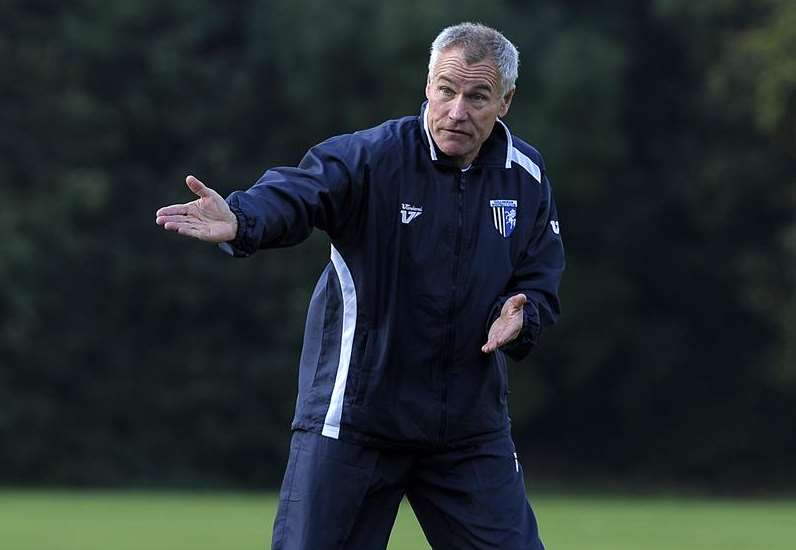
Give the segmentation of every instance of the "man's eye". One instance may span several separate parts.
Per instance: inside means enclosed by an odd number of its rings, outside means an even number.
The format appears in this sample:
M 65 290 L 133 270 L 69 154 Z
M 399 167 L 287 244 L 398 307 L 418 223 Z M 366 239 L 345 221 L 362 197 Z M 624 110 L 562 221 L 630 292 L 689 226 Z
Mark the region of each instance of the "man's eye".
M 448 87 L 442 85 L 439 89 L 440 93 L 445 96 L 450 96 L 454 95 L 454 93 L 452 89 Z
M 487 99 L 487 97 L 481 94 L 476 94 L 471 97 L 476 101 L 481 102 L 488 100 Z

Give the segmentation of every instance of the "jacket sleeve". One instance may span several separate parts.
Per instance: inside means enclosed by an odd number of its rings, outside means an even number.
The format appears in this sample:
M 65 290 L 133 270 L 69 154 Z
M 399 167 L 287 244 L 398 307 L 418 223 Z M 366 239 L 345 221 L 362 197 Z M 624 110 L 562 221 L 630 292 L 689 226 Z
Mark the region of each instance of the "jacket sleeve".
M 270 169 L 247 191 L 235 191 L 226 200 L 239 223 L 235 240 L 221 245 L 222 250 L 235 256 L 247 256 L 259 249 L 290 246 L 299 243 L 308 237 L 314 228 L 324 230 L 333 238 L 343 233 L 359 210 L 367 175 L 367 151 L 351 134 L 332 138 L 310 149 L 297 167 L 282 167 Z
M 527 298 L 523 315 L 523 326 L 520 333 L 516 339 L 501 347 L 501 350 L 515 360 L 519 360 L 526 356 L 537 343 L 543 327 L 556 322 L 560 312 L 558 294 L 559 282 L 565 266 L 564 250 L 560 232 L 558 215 L 550 184 L 544 171 L 542 177 L 542 196 L 527 249 L 515 270 L 511 281 L 506 290 L 496 301 L 488 318 L 487 330 L 498 316 L 505 301 L 512 296 L 523 292 Z

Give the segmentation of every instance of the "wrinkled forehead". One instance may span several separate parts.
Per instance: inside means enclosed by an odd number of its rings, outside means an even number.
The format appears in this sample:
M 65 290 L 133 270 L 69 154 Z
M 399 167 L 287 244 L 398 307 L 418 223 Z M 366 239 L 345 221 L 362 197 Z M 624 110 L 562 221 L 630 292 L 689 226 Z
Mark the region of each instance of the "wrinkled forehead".
M 487 58 L 472 64 L 468 63 L 461 49 L 451 49 L 441 52 L 429 76 L 430 81 L 447 80 L 459 85 L 471 87 L 485 87 L 491 90 L 499 90 L 500 74 L 494 62 Z

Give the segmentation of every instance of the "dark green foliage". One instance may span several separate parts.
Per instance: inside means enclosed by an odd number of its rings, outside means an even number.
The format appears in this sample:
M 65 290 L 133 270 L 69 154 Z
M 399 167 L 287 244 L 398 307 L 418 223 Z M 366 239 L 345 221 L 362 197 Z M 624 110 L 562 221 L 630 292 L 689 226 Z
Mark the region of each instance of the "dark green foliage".
M 241 1 L 103 2 L 88 0 L 60 3 L 7 0 L 0 3 L 0 190 L 0 483 L 274 485 L 281 476 L 295 394 L 297 361 L 308 297 L 329 252 L 321 232 L 294 249 L 265 252 L 245 261 L 228 259 L 210 246 L 165 233 L 153 223 L 156 207 L 192 198 L 181 181 L 190 172 L 223 193 L 248 186 L 270 165 L 296 163 L 308 147 L 326 137 L 415 112 L 423 98 L 428 45 L 443 25 L 478 19 L 504 30 L 522 52 L 518 92 L 507 120 L 515 132 L 542 150 L 556 190 L 570 265 L 563 284 L 564 317 L 532 358 L 512 370 L 514 432 L 530 471 L 568 478 L 628 477 L 712 484 L 796 483 L 796 442 L 791 424 L 796 404 L 796 160 L 793 149 L 796 114 L 796 9 L 786 0 L 683 2 L 387 2 Z

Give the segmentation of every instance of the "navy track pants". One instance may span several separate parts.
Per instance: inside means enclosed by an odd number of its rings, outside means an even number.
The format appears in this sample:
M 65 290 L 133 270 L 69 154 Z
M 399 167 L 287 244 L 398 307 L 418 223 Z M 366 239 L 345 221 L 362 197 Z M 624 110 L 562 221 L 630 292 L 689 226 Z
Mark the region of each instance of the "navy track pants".
M 456 449 L 413 451 L 366 447 L 297 430 L 293 435 L 273 533 L 272 550 L 378 550 L 386 548 L 401 500 L 406 495 L 431 546 L 436 550 L 543 550 L 534 515 L 526 497 L 522 470 L 516 457 L 514 444 L 509 435 L 496 440 Z

